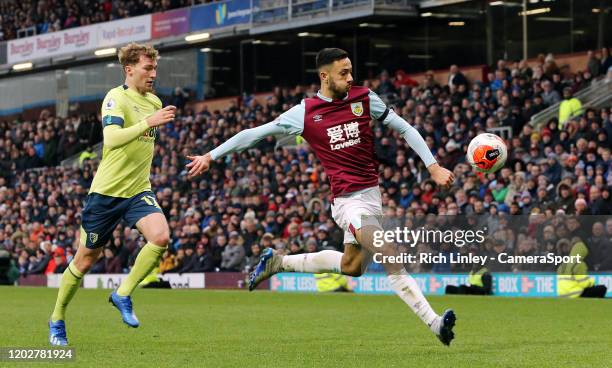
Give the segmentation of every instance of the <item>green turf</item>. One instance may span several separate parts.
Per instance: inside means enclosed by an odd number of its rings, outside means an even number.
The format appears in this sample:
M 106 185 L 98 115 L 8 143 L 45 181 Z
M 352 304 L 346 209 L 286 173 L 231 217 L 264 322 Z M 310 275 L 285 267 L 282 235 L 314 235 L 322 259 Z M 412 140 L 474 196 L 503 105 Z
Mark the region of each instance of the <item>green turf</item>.
M 612 365 L 612 343 L 611 300 L 520 299 L 487 297 L 431 297 L 430 301 L 438 312 L 452 306 L 458 315 L 455 340 L 450 348 L 443 346 L 397 297 L 389 296 L 295 294 L 263 292 L 184 290 L 137 290 L 134 300 L 141 327 L 131 330 L 122 324 L 118 312 L 107 303 L 108 290 L 79 290 L 69 309 L 67 325 L 71 345 L 76 349 L 77 361 L 72 366 L 137 367 L 482 367 L 608 367 Z M 0 347 L 47 347 L 47 321 L 55 299 L 56 289 L 0 287 Z M 33 363 L 11 363 L 13 367 L 30 367 Z

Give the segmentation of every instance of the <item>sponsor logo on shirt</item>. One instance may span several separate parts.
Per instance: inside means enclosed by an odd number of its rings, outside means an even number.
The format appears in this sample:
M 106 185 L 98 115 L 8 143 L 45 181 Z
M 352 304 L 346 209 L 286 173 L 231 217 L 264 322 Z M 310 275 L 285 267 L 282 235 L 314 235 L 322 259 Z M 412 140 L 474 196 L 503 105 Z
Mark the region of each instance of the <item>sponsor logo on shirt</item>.
M 318 115 L 314 115 L 313 118 L 314 122 L 318 122 L 322 121 L 322 117 L 323 119 L 322 115 L 316 114 Z
M 363 107 L 362 102 L 359 102 L 355 103 L 351 103 L 351 110 L 354 115 L 359 117 L 363 115 Z
M 138 139 L 138 140 L 143 142 L 154 143 L 156 137 L 159 130 L 159 128 L 157 127 L 152 127 L 144 132 Z
M 329 143 L 332 151 L 341 149 L 355 145 L 361 142 L 359 127 L 359 122 L 353 122 L 331 127 L 327 129 L 327 134 L 330 138 Z

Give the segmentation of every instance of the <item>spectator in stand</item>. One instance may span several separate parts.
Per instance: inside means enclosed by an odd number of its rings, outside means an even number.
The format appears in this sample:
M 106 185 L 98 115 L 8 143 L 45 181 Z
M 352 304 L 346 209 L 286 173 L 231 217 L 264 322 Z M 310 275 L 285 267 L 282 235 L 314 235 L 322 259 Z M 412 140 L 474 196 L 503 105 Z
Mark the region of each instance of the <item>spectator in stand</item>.
M 582 104 L 579 99 L 573 97 L 572 87 L 565 87 L 563 91 L 563 95 L 564 99 L 561 103 L 559 107 L 559 130 L 562 130 L 568 120 L 572 118 L 583 114 Z
M 171 97 L 171 105 L 178 107 L 176 108 L 182 110 L 187 102 L 189 98 L 189 93 L 182 88 L 177 86 L 174 90 L 174 91 Z
M 397 93 L 397 91 L 393 83 L 390 79 L 389 77 L 389 73 L 385 70 L 380 74 L 380 82 L 378 87 L 375 92 L 382 96 L 386 97 Z
M 52 257 L 41 249 L 37 249 L 35 255 L 30 256 L 27 274 L 43 274 L 47 267 Z
M 195 264 L 191 272 L 213 272 L 215 268 L 214 262 L 210 254 L 208 254 L 208 250 L 206 246 L 200 243 L 196 247 Z
M 561 98 L 559 94 L 554 88 L 553 84 L 548 80 L 546 80 L 542 82 L 543 93 L 542 91 L 542 98 L 545 105 L 550 106 L 554 105 L 560 102 Z
M 122 273 L 121 260 L 117 257 L 116 257 L 112 247 L 106 247 L 104 250 L 104 266 L 105 272 L 109 274 L 113 274 Z
M 467 88 L 468 83 L 467 79 L 459 69 L 457 65 L 451 65 L 449 72 L 448 84 L 452 89 L 453 87 L 457 88 L 461 85 L 463 85 Z
M 395 79 L 394 86 L 398 91 L 402 89 L 402 87 L 406 86 L 409 87 L 417 87 L 419 84 L 416 80 L 412 79 L 405 71 L 400 69 L 395 72 Z
M 603 73 L 607 73 L 612 65 L 612 55 L 610 55 L 609 48 L 605 47 L 603 47 L 601 51 L 601 56 L 602 54 L 601 61 L 601 66 L 600 71 Z
M 61 247 L 57 247 L 51 252 L 52 256 L 49 262 L 44 273 L 49 274 L 55 273 L 56 274 L 65 272 L 67 265 L 65 254 L 65 250 Z M 51 243 L 45 240 L 44 245 L 49 244 Z
M 175 255 L 171 253 L 170 249 L 166 249 L 166 250 L 163 255 L 162 259 L 160 263 L 159 270 L 160 273 L 165 273 L 169 271 L 174 269 L 177 266 L 178 262 Z
M 540 129 L 533 129 L 524 122 L 543 108 L 540 83 L 544 64 L 531 64 L 532 78 L 525 63 L 501 63 L 513 78 L 507 85 L 509 90 L 492 93 L 489 87 L 476 81 L 464 98 L 458 88 L 440 87 L 435 82 L 418 87 L 403 86 L 395 98 L 396 109 L 423 135 L 439 161 L 452 161 L 457 179 L 453 188 L 431 188 L 426 170 L 396 134 L 387 134 L 385 125 L 373 121 L 373 135 L 380 164 L 383 203 L 403 223 L 409 220 L 416 224 L 428 214 L 467 214 L 482 211 L 503 215 L 511 211 L 539 211 L 551 216 L 558 211 L 573 215 L 578 207 L 599 214 L 610 215 L 611 158 L 612 116 L 610 108 L 588 109 L 582 116 L 560 128 L 556 117 Z M 157 199 L 171 226 L 176 261 L 168 254 L 168 271 L 177 272 L 186 266 L 184 252 L 197 256 L 197 244 L 204 244 L 216 270 L 239 238 L 233 236 L 229 247 L 227 239 L 235 231 L 245 240 L 239 244 L 243 253 L 257 252 L 254 244 L 289 251 L 289 226 L 294 238 L 312 247 L 311 234 L 316 238 L 316 249 L 342 249 L 342 233 L 330 218 L 329 186 L 318 162 L 306 144 L 293 149 L 277 147 L 273 138 L 261 142 L 247 152 L 230 157 L 198 181 L 187 181 L 181 173 L 186 162 L 184 155 L 197 147 L 217 145 L 237 131 L 274 120 L 279 111 L 300 102 L 302 97 L 316 94 L 317 86 L 303 86 L 292 89 L 279 88 L 267 104 L 251 99 L 231 104 L 226 109 L 194 111 L 188 104 L 171 125 L 160 130 L 151 176 L 152 186 L 158 188 Z M 96 128 L 101 126 L 97 118 L 86 114 L 60 119 L 45 111 L 34 121 L 0 121 L 0 247 L 9 251 L 24 275 L 29 269 L 41 273 L 46 269 L 53 253 L 39 247 L 45 241 L 64 249 L 66 255 L 73 254 L 78 243 L 81 207 L 99 159 L 85 161 L 82 167 L 54 167 L 61 159 L 84 150 L 81 140 L 93 145 L 98 142 Z M 509 158 L 506 167 L 494 174 L 476 176 L 465 162 L 465 150 L 471 138 L 486 127 L 513 126 L 513 138 L 507 140 Z M 139 249 L 139 238 L 122 224 L 113 233 L 110 245 L 121 262 L 121 272 L 127 272 Z M 589 85 L 589 74 L 565 70 L 558 82 L 575 90 Z M 505 252 L 517 252 L 518 227 L 513 235 L 503 228 Z M 105 258 L 100 258 L 99 269 L 105 271 Z M 393 85 L 396 81 L 393 72 L 387 81 Z M 241 270 L 241 260 L 232 270 Z M 526 80 L 514 79 L 517 73 Z
M 434 89 L 439 88 L 440 88 L 440 85 L 436 82 L 434 73 L 432 70 L 428 70 L 425 74 L 425 76 L 422 84 L 422 88 L 423 90 L 427 90 L 431 92 L 433 92 Z
M 165 0 L 161 1 L 143 0 L 121 1 L 103 0 L 87 0 L 71 1 L 49 0 L 40 1 L 28 0 L 2 0 L 0 4 L 0 40 L 9 40 L 17 38 L 18 34 L 31 31 L 26 35 L 41 34 L 113 20 L 168 10 L 192 5 L 192 0 Z
M 589 72 L 592 76 L 594 78 L 598 77 L 601 73 L 602 67 L 601 61 L 599 57 L 593 51 L 589 50 L 587 53 L 588 62 L 587 63 L 587 67 Z
M 261 246 L 257 244 L 253 244 L 251 247 L 251 255 L 246 258 L 245 270 L 248 272 L 256 267 L 260 260 L 261 254 L 262 246 Z
M 186 246 L 184 249 L 184 256 L 179 263 L 180 268 L 171 271 L 179 273 L 185 273 L 192 272 L 195 266 L 196 261 L 196 257 L 194 253 L 194 250 L 192 246 Z
M 243 247 L 238 241 L 239 236 L 238 232 L 234 231 L 229 235 L 229 241 L 222 254 L 221 269 L 224 271 L 237 272 L 242 270 L 242 265 L 245 260 L 245 252 Z

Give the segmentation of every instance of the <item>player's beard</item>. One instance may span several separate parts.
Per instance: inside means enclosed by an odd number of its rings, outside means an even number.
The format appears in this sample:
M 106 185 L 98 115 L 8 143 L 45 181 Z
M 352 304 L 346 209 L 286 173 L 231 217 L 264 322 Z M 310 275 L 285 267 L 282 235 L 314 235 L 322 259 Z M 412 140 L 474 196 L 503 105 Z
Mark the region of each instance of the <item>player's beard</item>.
M 334 99 L 343 99 L 347 94 L 350 88 L 350 84 L 343 88 L 339 88 L 330 77 L 329 84 L 329 89 L 332 94 Z

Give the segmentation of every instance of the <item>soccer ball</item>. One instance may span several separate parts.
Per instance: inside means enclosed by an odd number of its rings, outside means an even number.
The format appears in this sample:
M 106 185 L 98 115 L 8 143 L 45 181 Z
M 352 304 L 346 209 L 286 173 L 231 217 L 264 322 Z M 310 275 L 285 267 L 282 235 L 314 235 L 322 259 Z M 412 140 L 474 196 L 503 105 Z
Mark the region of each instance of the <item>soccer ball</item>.
M 475 137 L 469 144 L 467 152 L 467 159 L 471 166 L 480 172 L 491 173 L 497 171 L 505 164 L 507 157 L 507 147 L 503 140 L 497 135 L 489 133 L 482 133 Z

